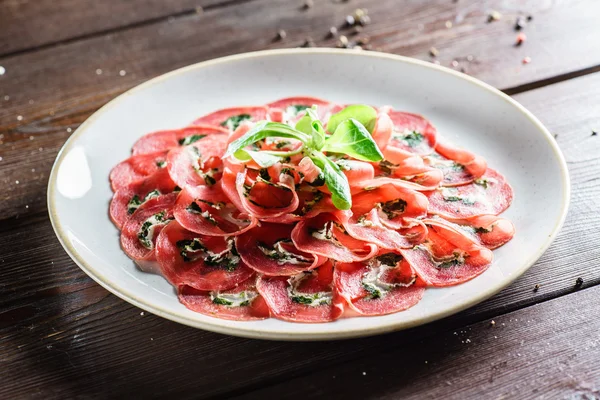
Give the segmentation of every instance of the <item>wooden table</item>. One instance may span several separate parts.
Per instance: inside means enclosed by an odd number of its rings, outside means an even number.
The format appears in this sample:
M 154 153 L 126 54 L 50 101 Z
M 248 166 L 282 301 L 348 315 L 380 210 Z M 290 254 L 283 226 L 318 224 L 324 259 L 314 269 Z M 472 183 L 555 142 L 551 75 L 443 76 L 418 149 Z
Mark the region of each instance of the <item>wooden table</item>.
M 231 397 L 248 398 L 558 398 L 591 399 L 600 398 L 600 269 L 600 137 L 592 133 L 600 128 L 600 29 L 598 0 L 411 0 L 315 0 L 311 8 L 296 0 L 4 0 L 0 2 L 0 96 L 0 316 L 0 398 L 127 398 L 150 397 L 193 398 Z M 357 340 L 304 343 L 269 342 L 230 337 L 186 327 L 146 313 L 112 295 L 88 278 L 63 251 L 49 224 L 45 199 L 48 174 L 58 151 L 73 130 L 103 104 L 133 86 L 172 69 L 211 58 L 260 49 L 302 46 L 307 40 L 319 46 L 335 46 L 337 39 L 326 36 L 330 27 L 343 25 L 344 17 L 358 7 L 367 7 L 372 22 L 357 35 L 371 39 L 366 47 L 437 62 L 464 71 L 505 91 L 534 112 L 554 134 L 569 164 L 573 193 L 568 220 L 552 247 L 525 275 L 490 300 L 453 317 L 408 331 Z M 516 47 L 515 19 L 532 15 L 524 30 L 528 40 Z M 491 10 L 499 11 L 501 19 L 489 21 Z M 284 40 L 274 40 L 279 29 L 287 31 Z M 429 55 L 431 46 L 439 51 L 437 58 Z M 574 286 L 578 277 L 584 279 L 581 289 Z

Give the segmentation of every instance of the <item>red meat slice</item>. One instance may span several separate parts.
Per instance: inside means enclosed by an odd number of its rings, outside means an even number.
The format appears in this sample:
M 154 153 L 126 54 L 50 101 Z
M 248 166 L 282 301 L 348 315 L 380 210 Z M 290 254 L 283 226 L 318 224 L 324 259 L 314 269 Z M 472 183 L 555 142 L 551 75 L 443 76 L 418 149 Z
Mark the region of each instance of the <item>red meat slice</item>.
M 352 210 L 354 215 L 361 216 L 370 212 L 373 208 L 377 207 L 379 216 L 383 225 L 393 229 L 406 228 L 408 224 L 406 219 L 412 219 L 425 216 L 428 208 L 428 202 L 427 197 L 423 194 L 414 190 L 406 188 L 402 183 L 398 184 L 387 180 L 383 180 L 375 182 L 379 180 L 373 180 L 371 185 L 363 189 L 363 191 L 353 196 L 353 205 Z
M 257 171 L 245 170 L 237 174 L 235 184 L 236 189 L 244 209 L 250 214 L 255 216 L 260 219 L 264 218 L 277 217 L 290 213 L 297 209 L 299 202 L 298 196 L 295 189 L 294 178 L 286 174 L 281 174 L 278 182 L 272 182 L 261 179 L 257 176 Z M 250 177 L 249 173 L 255 175 Z
M 375 176 L 380 176 L 398 178 L 416 184 L 422 190 L 429 190 L 433 188 L 438 187 L 443 180 L 444 176 L 443 172 L 435 168 L 428 166 L 419 155 L 410 153 L 397 147 L 389 146 L 383 151 L 384 160 L 373 164 L 375 167 Z
M 222 127 L 231 131 L 235 131 L 240 124 L 245 121 L 254 122 L 265 120 L 267 116 L 267 107 L 263 106 L 258 106 L 254 107 L 238 107 L 222 109 L 206 115 L 197 119 L 193 123 L 194 125 L 205 124 Z
M 389 314 L 405 310 L 417 304 L 423 296 L 425 289 L 423 282 L 418 278 L 414 270 L 401 254 L 383 251 L 378 256 L 365 261 L 350 264 L 338 263 L 335 270 L 334 277 L 335 286 L 340 294 L 352 309 L 362 315 L 373 316 Z
M 210 186 L 214 184 L 221 178 L 222 170 L 222 162 L 220 157 L 225 151 L 227 144 L 228 136 L 224 134 L 208 136 L 190 145 L 172 149 L 168 154 L 168 161 L 167 168 L 174 182 L 181 187 L 191 186 L 206 185 Z
M 385 227 L 381 222 L 378 215 L 377 208 L 373 208 L 370 212 L 360 215 L 356 213 L 346 222 L 343 225 L 349 235 L 356 239 L 366 242 L 372 243 L 383 249 L 400 249 L 413 247 L 413 243 L 406 237 L 394 230 Z
M 192 143 L 208 135 L 219 134 L 228 134 L 228 130 L 220 127 L 203 124 L 196 126 L 192 126 L 181 129 L 154 132 L 146 135 L 141 138 L 133 145 L 132 151 L 132 155 L 149 154 L 168 150 Z
M 440 223 L 448 225 L 463 232 L 478 243 L 490 249 L 495 249 L 505 244 L 512 239 L 515 233 L 515 228 L 512 222 L 504 218 L 499 217 L 495 215 L 482 215 L 466 219 L 454 219 L 449 221 L 438 217 L 434 219 Z
M 487 214 L 498 215 L 509 207 L 512 201 L 513 196 L 513 192 L 511 187 L 503 176 L 493 169 L 488 168 L 485 174 L 471 183 L 466 185 L 449 188 L 443 188 L 428 192 L 426 194 L 429 200 L 429 207 L 428 212 L 432 214 L 436 214 L 448 219 L 464 219 Z
M 133 183 L 116 191 L 110 203 L 109 210 L 111 220 L 119 229 L 127 219 L 145 202 L 151 198 L 157 197 L 163 194 L 167 194 L 173 192 L 176 186 L 170 177 L 166 169 L 160 169 L 152 175 L 142 180 Z
M 466 235 L 458 230 L 433 220 L 426 220 L 426 224 L 429 228 L 427 241 L 409 250 L 401 250 L 402 255 L 408 260 L 421 279 L 431 286 L 450 286 L 462 283 L 472 279 L 482 273 L 491 265 L 493 258 L 492 251 L 478 244 Z
M 372 137 L 381 151 L 385 150 L 388 145 L 394 130 L 394 126 L 393 122 L 389 116 L 386 112 L 379 112 L 377 118 L 375 126 L 372 133 Z
M 484 158 L 462 149 L 453 146 L 443 141 L 438 141 L 436 148 L 436 152 L 429 156 L 425 160 L 429 165 L 442 171 L 444 175 L 442 186 L 457 186 L 469 183 L 485 174 L 487 163 Z
M 130 184 L 141 180 L 153 174 L 159 170 L 166 167 L 166 151 L 133 156 L 117 164 L 111 171 L 109 177 L 112 190 L 115 191 Z
M 215 291 L 211 292 L 198 290 L 188 286 L 183 286 L 179 288 L 178 296 L 181 303 L 191 310 L 206 315 L 223 319 L 242 321 L 257 320 L 268 318 L 270 314 L 267 304 L 257 290 L 255 284 L 255 278 L 251 277 L 234 288 L 221 291 Z
M 300 251 L 295 247 L 290 238 L 293 225 L 274 224 L 262 222 L 260 226 L 242 234 L 236 238 L 236 247 L 242 259 L 249 267 L 262 274 L 270 276 L 291 276 L 317 267 L 325 262 L 327 258 L 312 255 L 312 254 Z
M 127 255 L 137 263 L 142 270 L 154 270 L 154 265 L 156 260 L 155 245 L 157 237 L 165 226 L 173 221 L 172 210 L 177 197 L 177 193 L 170 193 L 149 200 L 139 207 L 135 213 L 127 220 L 122 227 L 121 236 L 121 246 Z M 146 222 L 154 223 L 148 227 L 143 227 Z
M 344 310 L 344 301 L 338 294 L 333 285 L 333 266 L 331 262 L 327 263 L 314 270 L 289 277 L 259 277 L 256 285 L 259 292 L 263 297 L 268 305 L 273 317 L 287 321 L 313 323 L 334 321 L 340 317 Z
M 233 240 L 215 236 L 206 236 L 191 232 L 182 227 L 177 221 L 173 221 L 161 231 L 156 241 L 156 257 L 159 263 L 163 276 L 176 287 L 186 285 L 199 290 L 210 291 L 225 290 L 235 287 L 252 276 L 255 272 L 247 267 L 236 251 Z
M 422 116 L 415 114 L 397 111 L 389 111 L 388 113 L 394 125 L 394 130 L 390 139 L 389 145 L 400 148 L 409 152 L 421 155 L 426 155 L 432 153 L 437 144 L 437 132 L 434 126 Z
M 221 182 L 210 187 L 206 186 L 188 187 L 181 192 L 174 209 L 174 215 L 176 220 L 186 229 L 196 233 L 212 236 L 233 236 L 241 234 L 255 227 L 257 223 L 257 219 L 241 212 L 229 199 L 222 190 Z
M 279 122 L 290 123 L 294 124 L 305 115 L 305 109 L 316 105 L 318 116 L 324 124 L 328 118 L 328 115 L 333 104 L 328 101 L 312 97 L 291 97 L 278 100 L 267 105 L 269 110 L 268 113 L 272 121 Z
M 339 220 L 334 214 L 324 213 L 315 217 L 298 222 L 292 231 L 291 238 L 296 247 L 300 250 L 309 253 L 318 255 L 342 262 L 348 262 L 361 261 L 371 257 L 377 252 L 377 245 L 358 240 L 349 235 L 342 227 Z

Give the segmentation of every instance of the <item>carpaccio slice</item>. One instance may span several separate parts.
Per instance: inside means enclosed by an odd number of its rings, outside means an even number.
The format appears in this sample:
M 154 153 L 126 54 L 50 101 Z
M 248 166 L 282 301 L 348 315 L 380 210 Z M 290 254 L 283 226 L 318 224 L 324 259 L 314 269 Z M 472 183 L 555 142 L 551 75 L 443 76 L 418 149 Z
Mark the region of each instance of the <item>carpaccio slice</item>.
M 483 157 L 451 145 L 443 141 L 438 141 L 435 151 L 436 152 L 424 158 L 427 164 L 443 172 L 444 177 L 441 186 L 457 186 L 467 184 L 480 177 L 484 174 L 487 168 L 487 163 Z
M 164 227 L 173 220 L 172 209 L 175 203 L 177 197 L 177 193 L 171 193 L 150 199 L 140 206 L 124 224 L 122 228 L 120 239 L 122 247 L 126 254 L 138 264 L 142 270 L 154 271 L 156 258 L 155 245 L 157 237 Z
M 386 112 L 379 112 L 377 118 L 372 134 L 372 136 L 378 147 L 381 151 L 385 150 L 389 143 L 394 130 L 394 126 L 393 122 L 389 116 Z
M 171 221 L 160 233 L 156 241 L 156 258 L 159 263 L 163 276 L 176 287 L 187 286 L 200 290 L 209 291 L 225 290 L 235 287 L 251 277 L 255 272 L 247 267 L 237 252 L 233 238 L 227 238 L 215 236 L 206 236 L 191 232 L 182 227 L 177 221 Z
M 279 182 L 274 182 L 261 177 L 256 171 L 245 169 L 244 171 L 237 174 L 235 184 L 238 195 L 245 210 L 251 215 L 261 218 L 278 217 L 292 212 L 298 208 L 299 200 L 295 188 L 294 178 L 286 174 L 279 174 Z M 249 176 L 250 173 L 255 176 Z
M 202 124 L 204 125 L 192 126 L 181 129 L 154 132 L 146 135 L 139 139 L 133 146 L 132 151 L 132 155 L 149 154 L 163 151 L 167 151 L 171 149 L 191 144 L 209 135 L 218 134 L 229 134 L 228 130 L 220 127 Z
M 292 231 L 291 238 L 294 244 L 299 250 L 343 262 L 348 262 L 361 261 L 372 257 L 377 251 L 377 247 L 374 243 L 369 243 L 353 238 L 348 232 L 344 230 L 339 218 L 333 214 L 327 213 L 322 213 L 315 217 L 298 222 Z
M 427 220 L 428 232 L 428 237 L 426 241 L 412 249 L 406 250 L 401 250 L 401 254 L 405 257 L 420 277 L 427 285 L 440 287 L 451 286 L 465 282 L 481 274 L 491 265 L 493 258 L 492 251 L 478 244 L 474 240 L 458 230 L 434 220 Z
M 246 121 L 251 122 L 255 122 L 265 120 L 267 116 L 267 106 L 256 106 L 254 107 L 238 107 L 223 109 L 214 112 L 197 119 L 193 123 L 194 125 L 201 124 L 205 124 L 222 127 L 232 132 L 236 130 L 241 123 Z
M 109 210 L 111 220 L 119 229 L 127 219 L 142 205 L 149 200 L 174 191 L 176 187 L 175 183 L 171 179 L 166 169 L 160 169 L 150 176 L 142 180 L 133 183 L 116 191 L 110 203 Z
M 351 308 L 362 315 L 372 316 L 389 314 L 405 310 L 413 306 L 419 302 L 425 291 L 425 285 L 418 277 L 415 271 L 401 254 L 393 252 L 380 252 L 377 256 L 365 261 L 350 264 L 338 263 L 335 269 L 334 280 L 337 290 Z
M 422 116 L 415 114 L 391 110 L 387 112 L 395 126 L 388 145 L 400 148 L 407 151 L 421 155 L 426 155 L 432 153 L 437 144 L 437 132 L 434 126 Z
M 212 186 L 206 186 L 186 187 L 180 194 L 174 209 L 174 218 L 187 230 L 209 236 L 234 236 L 239 235 L 257 226 L 257 219 L 240 211 L 229 199 L 222 190 L 222 180 Z
M 166 151 L 160 151 L 158 152 L 133 156 L 117 164 L 111 171 L 109 178 L 112 190 L 115 191 L 132 183 L 142 180 L 158 171 L 158 170 L 166 167 Z
M 409 248 L 413 246 L 413 242 L 408 238 L 396 231 L 383 226 L 378 215 L 376 206 L 368 213 L 360 215 L 355 214 L 346 222 L 342 224 L 348 234 L 354 238 L 362 241 L 372 243 L 383 249 L 396 249 Z
M 382 177 L 399 178 L 402 180 L 413 183 L 421 188 L 419 190 L 435 188 L 443 181 L 444 175 L 442 171 L 425 164 L 424 159 L 420 156 L 392 146 L 388 146 L 383 152 L 384 160 L 373 164 L 375 168 L 375 177 Z
M 342 315 L 344 310 L 344 302 L 335 289 L 333 283 L 333 266 L 330 261 L 318 268 L 289 277 L 270 277 L 262 276 L 258 278 L 256 286 L 270 308 L 273 317 L 287 321 L 313 323 L 334 321 Z
M 256 277 L 251 277 L 233 288 L 220 291 L 201 291 L 188 286 L 183 286 L 179 288 L 178 296 L 181 303 L 191 310 L 206 315 L 224 319 L 241 321 L 258 320 L 267 318 L 271 315 L 269 309 L 263 298 L 258 292 L 255 285 Z
M 269 276 L 289 276 L 313 269 L 327 261 L 325 257 L 316 256 L 299 250 L 295 247 L 290 238 L 293 225 L 274 224 L 261 222 L 260 226 L 237 237 L 235 242 L 237 250 L 245 263 L 257 272 Z
M 269 110 L 268 113 L 272 121 L 279 122 L 290 123 L 294 124 L 305 115 L 305 110 L 315 105 L 317 106 L 317 113 L 321 121 L 325 124 L 329 116 L 332 104 L 331 102 L 317 98 L 311 97 L 291 97 L 278 100 L 267 105 Z
M 475 241 L 480 244 L 490 249 L 495 249 L 505 244 L 512 239 L 515 233 L 515 228 L 512 222 L 504 218 L 494 215 L 482 215 L 464 219 L 458 219 L 448 220 L 434 216 L 434 219 L 439 223 L 446 224 L 465 233 Z
M 503 176 L 493 169 L 488 168 L 485 174 L 471 183 L 466 185 L 455 187 L 444 187 L 426 193 L 429 200 L 428 213 L 439 215 L 444 218 L 455 219 L 464 219 L 487 214 L 498 215 L 509 207 L 512 201 L 513 196 L 513 192 L 511 187 Z
M 221 178 L 222 170 L 222 162 L 221 157 L 227 146 L 228 135 L 220 134 L 205 137 L 189 145 L 171 149 L 168 154 L 167 168 L 172 179 L 182 188 L 189 186 L 207 185 L 210 186 L 214 184 Z

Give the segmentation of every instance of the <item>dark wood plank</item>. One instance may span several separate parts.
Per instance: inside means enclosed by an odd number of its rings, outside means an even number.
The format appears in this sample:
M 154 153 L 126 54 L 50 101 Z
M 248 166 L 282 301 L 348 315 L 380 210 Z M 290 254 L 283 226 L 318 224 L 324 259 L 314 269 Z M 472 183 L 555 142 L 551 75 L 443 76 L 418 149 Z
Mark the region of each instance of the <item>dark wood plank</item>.
M 0 194 L 0 219 L 25 212 L 26 204 L 37 210 L 43 209 L 45 185 L 49 167 L 67 135 L 100 106 L 123 91 L 153 76 L 190 63 L 242 51 L 301 45 L 308 34 L 321 45 L 335 45 L 335 39 L 324 39 L 329 26 L 340 23 L 359 3 L 319 1 L 310 10 L 300 10 L 298 3 L 281 0 L 256 0 L 249 3 L 209 10 L 202 15 L 195 14 L 47 49 L 0 60 L 7 72 L 0 79 L 0 155 L 3 159 L 0 181 L 10 186 Z M 479 2 L 437 0 L 433 2 L 408 1 L 402 8 L 390 0 L 368 3 L 374 23 L 366 27 L 364 33 L 371 36 L 373 47 L 429 60 L 428 49 L 435 44 L 441 51 L 439 59 L 447 66 L 453 58 L 474 54 L 474 62 L 462 61 L 468 72 L 501 88 L 508 88 L 555 74 L 600 62 L 600 53 L 582 47 L 596 42 L 591 39 L 600 28 L 585 16 L 600 11 L 600 3 L 590 0 L 564 2 L 495 0 L 484 6 Z M 519 49 L 498 39 L 514 40 L 512 22 L 520 9 L 534 14 L 534 19 L 526 30 L 531 38 Z M 486 23 L 486 12 L 491 7 L 504 12 L 504 19 L 493 23 Z M 289 34 L 284 41 L 272 42 L 277 28 L 286 28 Z M 529 54 L 537 61 L 522 67 L 520 60 L 524 54 Z M 443 23 L 448 20 L 456 21 L 452 29 L 446 29 Z M 578 26 L 565 32 L 555 27 Z
M 196 7 L 205 7 L 231 2 L 227 0 L 130 0 L 126 1 L 116 0 L 95 1 L 89 0 L 5 0 L 0 3 L 0 26 L 2 30 L 0 37 L 0 56 L 31 50 L 69 40 L 107 32 L 133 25 L 196 12 Z
M 10 393 L 24 397 L 38 391 L 50 397 L 72 397 L 76 392 L 102 397 L 124 397 L 134 395 L 201 397 L 241 393 L 298 376 L 332 364 L 370 356 L 377 357 L 402 343 L 408 343 L 405 357 L 416 360 L 422 349 L 431 346 L 441 352 L 444 347 L 436 347 L 437 333 L 449 330 L 470 331 L 460 327 L 572 292 L 576 277 L 583 276 L 585 289 L 600 282 L 598 270 L 600 226 L 596 213 L 600 201 L 597 177 L 600 168 L 597 156 L 600 145 L 599 138 L 590 136 L 592 127 L 600 121 L 593 113 L 593 106 L 600 98 L 600 73 L 517 96 L 519 100 L 536 112 L 551 129 L 559 134 L 558 140 L 570 162 L 574 192 L 572 208 L 566 225 L 556 242 L 537 264 L 522 277 L 495 297 L 465 312 L 442 321 L 409 331 L 378 337 L 339 342 L 301 343 L 266 342 L 229 337 L 184 327 L 147 314 L 109 294 L 96 285 L 79 270 L 60 247 L 44 213 L 37 212 L 3 221 L 0 225 L 0 291 L 0 360 L 9 360 L 11 367 L 0 382 L 0 399 Z M 513 337 L 522 334 L 517 324 L 507 324 Z M 482 341 L 486 338 L 462 335 L 462 340 Z M 537 282 L 542 288 L 535 294 L 532 289 Z
M 600 343 L 597 332 L 600 328 L 600 322 L 596 317 L 600 312 L 600 286 L 511 313 L 495 319 L 495 327 L 486 321 L 455 331 L 431 332 L 424 338 L 412 338 L 406 341 L 399 337 L 382 353 L 362 352 L 359 359 L 314 371 L 308 375 L 236 397 L 242 399 L 376 398 L 381 399 L 471 399 L 550 398 L 595 399 L 600 396 L 600 363 Z

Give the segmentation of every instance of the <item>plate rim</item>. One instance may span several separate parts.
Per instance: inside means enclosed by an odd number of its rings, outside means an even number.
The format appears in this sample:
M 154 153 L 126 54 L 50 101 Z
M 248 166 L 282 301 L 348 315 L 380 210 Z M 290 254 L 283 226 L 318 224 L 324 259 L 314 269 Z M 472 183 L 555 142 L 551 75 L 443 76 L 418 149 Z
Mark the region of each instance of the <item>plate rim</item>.
M 137 307 L 169 320 L 193 327 L 219 333 L 248 338 L 293 341 L 324 340 L 344 339 L 388 333 L 426 324 L 457 313 L 473 306 L 489 298 L 515 281 L 537 261 L 551 245 L 563 225 L 567 215 L 571 196 L 571 187 L 568 169 L 563 153 L 547 128 L 528 110 L 518 102 L 501 91 L 478 79 L 451 69 L 425 61 L 398 55 L 376 52 L 357 52 L 352 50 L 323 48 L 311 49 L 275 49 L 236 54 L 204 61 L 179 68 L 148 80 L 124 92 L 104 105 L 84 121 L 67 140 L 61 148 L 53 164 L 48 183 L 47 196 L 48 212 L 53 229 L 60 243 L 72 260 L 92 279 L 111 293 Z M 87 129 L 97 119 L 108 110 L 116 106 L 126 97 L 169 78 L 189 71 L 246 59 L 293 54 L 316 54 L 349 55 L 391 60 L 414 65 L 439 71 L 469 82 L 503 99 L 527 117 L 542 134 L 552 149 L 561 169 L 561 184 L 564 189 L 561 204 L 561 213 L 551 233 L 537 252 L 506 280 L 472 296 L 469 300 L 451 309 L 439 312 L 407 322 L 392 322 L 371 327 L 344 328 L 337 331 L 319 331 L 319 324 L 312 324 L 315 328 L 313 332 L 300 334 L 294 331 L 295 323 L 286 323 L 285 328 L 264 330 L 244 327 L 244 321 L 233 327 L 223 325 L 222 319 L 214 318 L 207 322 L 195 320 L 147 301 L 128 292 L 126 288 L 122 290 L 113 286 L 109 280 L 104 278 L 101 271 L 85 261 L 70 244 L 55 206 L 57 172 L 66 154 L 73 144 Z

